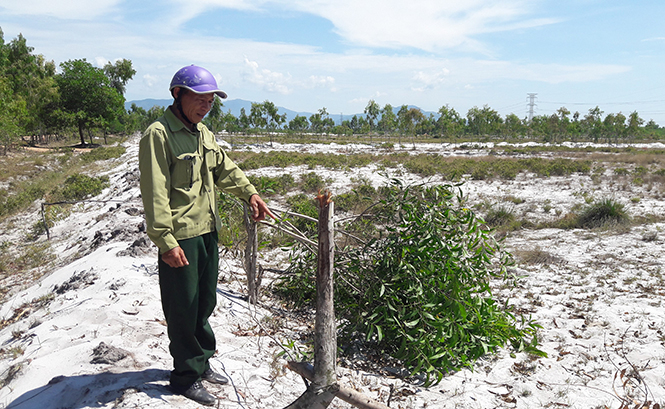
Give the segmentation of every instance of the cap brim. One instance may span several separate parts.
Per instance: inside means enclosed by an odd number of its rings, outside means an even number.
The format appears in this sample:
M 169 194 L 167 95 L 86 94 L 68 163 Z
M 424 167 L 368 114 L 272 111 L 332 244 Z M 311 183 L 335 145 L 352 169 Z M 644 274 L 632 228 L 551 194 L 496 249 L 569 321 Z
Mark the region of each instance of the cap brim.
M 214 93 L 220 97 L 220 98 L 225 99 L 227 98 L 227 94 L 223 91 L 208 84 L 202 84 L 197 86 L 191 87 L 188 88 L 192 90 L 192 91 L 198 94 L 201 94 Z

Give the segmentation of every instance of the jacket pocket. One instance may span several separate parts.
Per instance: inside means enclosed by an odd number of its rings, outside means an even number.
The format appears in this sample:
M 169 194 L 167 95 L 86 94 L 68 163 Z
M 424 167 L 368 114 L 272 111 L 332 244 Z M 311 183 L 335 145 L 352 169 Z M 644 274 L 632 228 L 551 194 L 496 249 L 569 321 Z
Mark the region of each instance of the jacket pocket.
M 190 190 L 200 179 L 201 158 L 197 154 L 187 153 L 177 156 L 172 168 L 171 173 L 172 185 L 176 188 Z
M 207 166 L 209 170 L 213 170 L 217 167 L 219 158 L 220 158 L 222 153 L 221 149 L 218 144 L 212 141 L 204 140 L 203 143 L 203 152 L 205 156 L 206 167 Z

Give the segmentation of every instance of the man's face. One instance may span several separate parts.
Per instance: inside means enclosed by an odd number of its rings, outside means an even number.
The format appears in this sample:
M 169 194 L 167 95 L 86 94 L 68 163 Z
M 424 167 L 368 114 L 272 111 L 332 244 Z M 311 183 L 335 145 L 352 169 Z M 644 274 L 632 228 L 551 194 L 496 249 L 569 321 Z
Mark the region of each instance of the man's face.
M 178 88 L 174 91 L 181 93 L 181 104 L 184 114 L 194 123 L 199 123 L 207 115 L 211 108 L 214 101 L 215 93 L 201 94 L 197 94 L 193 92 L 182 92 L 182 89 Z

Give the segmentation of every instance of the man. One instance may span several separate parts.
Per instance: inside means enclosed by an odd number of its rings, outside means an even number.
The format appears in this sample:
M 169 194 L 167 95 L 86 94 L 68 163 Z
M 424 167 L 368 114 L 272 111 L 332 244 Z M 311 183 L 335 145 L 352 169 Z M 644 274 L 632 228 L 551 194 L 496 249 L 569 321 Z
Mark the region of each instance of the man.
M 147 225 L 147 234 L 159 249 L 158 267 L 161 297 L 174 365 L 170 378 L 171 387 L 177 392 L 201 404 L 213 405 L 217 399 L 206 390 L 201 381 L 222 384 L 229 382 L 226 378 L 212 370 L 208 361 L 215 352 L 215 337 L 208 320 L 215 307 L 218 266 L 217 232 L 221 226 L 217 208 L 215 187 L 235 195 L 249 204 L 255 221 L 274 216 L 243 173 L 226 155 L 217 144 L 213 134 L 200 122 L 210 110 L 215 97 L 226 98 L 227 94 L 220 90 L 212 74 L 204 68 L 192 65 L 181 69 L 174 75 L 170 87 L 174 102 L 156 122 L 149 126 L 140 140 L 139 161 L 141 191 Z

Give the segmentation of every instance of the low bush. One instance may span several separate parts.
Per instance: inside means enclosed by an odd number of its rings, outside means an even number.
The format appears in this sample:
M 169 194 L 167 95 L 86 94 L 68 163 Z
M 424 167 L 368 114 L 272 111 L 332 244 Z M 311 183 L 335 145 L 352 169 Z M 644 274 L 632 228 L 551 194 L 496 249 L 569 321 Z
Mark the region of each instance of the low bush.
M 0 190 L 1 194 L 0 195 L 0 217 L 12 214 L 25 209 L 33 202 L 38 199 L 43 197 L 45 193 L 44 189 L 36 183 L 30 183 L 21 189 L 17 189 L 17 193 L 9 195 L 6 190 Z
M 79 201 L 99 195 L 105 187 L 109 186 L 109 180 L 107 176 L 96 177 L 92 177 L 82 174 L 77 173 L 68 177 L 64 182 L 63 186 L 55 189 L 50 193 L 52 201 Z
M 342 323 L 340 345 L 354 345 L 361 341 L 378 356 L 387 355 L 399 361 L 414 374 L 426 374 L 426 383 L 440 382 L 445 372 L 473 366 L 475 360 L 508 344 L 517 349 L 543 355 L 537 348 L 536 330 L 541 327 L 529 318 L 514 316 L 507 302 L 494 299 L 489 284 L 491 279 L 508 279 L 506 269 L 511 263 L 512 258 L 491 235 L 490 230 L 464 203 L 461 193 L 454 186 L 446 185 L 427 188 L 401 187 L 381 190 L 386 196 L 376 208 L 380 213 L 379 220 L 390 217 L 382 226 L 383 234 L 369 240 L 365 245 L 336 253 L 335 309 Z M 296 303 L 311 303 L 315 293 L 313 275 L 317 258 L 308 252 L 294 252 L 288 274 L 276 286 L 277 293 Z
M 120 157 L 126 152 L 126 148 L 122 146 L 116 146 L 112 147 L 101 147 L 93 149 L 91 151 L 81 154 L 80 158 L 83 163 L 89 163 L 102 160 L 114 159 Z
M 326 188 L 326 184 L 330 181 L 326 179 L 313 172 L 301 174 L 300 181 L 300 186 L 303 191 L 309 193 L 316 193 L 320 190 Z
M 292 211 L 318 220 L 318 211 L 314 199 L 314 195 L 298 194 L 287 198 L 286 201 Z M 298 217 L 288 217 L 289 221 L 300 231 L 309 237 L 316 234 L 317 230 L 317 223 Z
M 248 176 L 249 181 L 255 186 L 262 196 L 271 196 L 279 194 L 284 194 L 294 187 L 295 183 L 293 176 L 290 174 L 286 173 L 276 177 L 258 176 Z
M 246 239 L 246 231 L 243 219 L 244 216 L 243 203 L 231 195 L 219 191 L 217 205 L 222 226 L 218 234 L 219 245 L 226 247 L 228 249 L 238 248 Z

